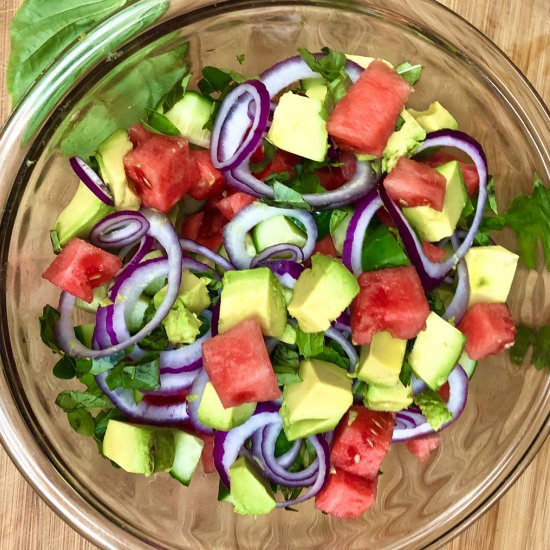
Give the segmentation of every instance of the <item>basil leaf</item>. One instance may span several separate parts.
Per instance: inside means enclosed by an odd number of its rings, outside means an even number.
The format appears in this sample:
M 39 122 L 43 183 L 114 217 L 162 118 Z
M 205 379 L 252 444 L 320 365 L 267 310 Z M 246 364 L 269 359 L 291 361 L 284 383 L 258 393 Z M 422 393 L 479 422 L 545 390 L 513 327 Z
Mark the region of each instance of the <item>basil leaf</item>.
M 275 365 L 273 368 L 276 376 L 278 385 L 281 386 L 296 383 L 303 381 L 299 375 L 298 368 L 296 367 Z
M 116 409 L 111 409 L 113 410 L 99 412 L 95 419 L 94 436 L 98 442 L 102 442 L 106 431 L 109 420 L 125 420 L 125 417 Z
M 7 87 L 14 103 L 18 102 L 30 86 L 42 72 L 69 44 L 92 28 L 95 24 L 126 4 L 128 0 L 70 0 L 26 0 L 13 18 L 10 30 L 11 48 L 7 74 Z
M 367 230 L 362 251 L 362 263 L 363 271 L 372 271 L 384 268 L 410 265 L 410 262 L 406 254 L 391 232 L 383 223 L 374 221 L 372 222 Z
M 487 188 L 488 204 L 494 214 L 498 215 L 498 207 L 497 205 L 494 185 L 494 180 L 493 176 L 490 176 L 487 183 Z
M 395 67 L 395 72 L 404 78 L 409 84 L 413 85 L 417 83 L 420 78 L 423 69 L 423 65 L 417 64 L 413 65 L 406 60 Z
M 298 352 L 290 346 L 283 343 L 279 343 L 276 347 L 272 355 L 271 361 L 274 366 L 287 367 L 298 369 L 300 360 Z
M 300 355 L 307 359 L 313 357 L 315 357 L 322 353 L 324 349 L 324 333 L 321 332 L 317 333 L 304 333 L 297 325 L 296 330 L 296 343 Z
M 160 388 L 160 362 L 158 354 L 148 354 L 139 360 L 131 363 L 127 363 L 123 361 L 119 363 L 110 371 L 105 380 L 109 389 L 121 388 L 135 390 L 156 390 Z
M 66 390 L 58 395 L 56 399 L 56 405 L 58 406 L 66 412 L 70 412 L 79 409 L 93 410 L 96 409 L 111 409 L 115 407 L 110 400 L 104 395 L 95 395 L 77 390 Z
M 88 410 L 84 409 L 76 409 L 71 411 L 67 415 L 69 423 L 74 430 L 79 433 L 86 436 L 94 436 L 95 423 L 94 419 Z
M 53 373 L 56 378 L 67 380 L 74 378 L 76 375 L 76 368 L 74 359 L 69 356 L 65 355 L 56 363 L 53 369 Z
M 142 122 L 143 126 L 151 132 L 167 136 L 180 136 L 180 132 L 176 126 L 165 116 L 157 111 L 150 109 L 146 109 L 148 116 L 147 122 Z
M 268 204 L 274 204 L 275 206 L 291 208 L 298 208 L 303 210 L 312 211 L 312 207 L 305 201 L 300 193 L 279 182 L 275 182 L 273 186 L 274 192 L 274 200 L 264 200 L 262 201 Z
M 58 345 L 54 329 L 57 322 L 61 316 L 58 310 L 48 305 L 46 305 L 43 310 L 42 316 L 39 317 L 41 340 L 55 353 L 62 353 Z

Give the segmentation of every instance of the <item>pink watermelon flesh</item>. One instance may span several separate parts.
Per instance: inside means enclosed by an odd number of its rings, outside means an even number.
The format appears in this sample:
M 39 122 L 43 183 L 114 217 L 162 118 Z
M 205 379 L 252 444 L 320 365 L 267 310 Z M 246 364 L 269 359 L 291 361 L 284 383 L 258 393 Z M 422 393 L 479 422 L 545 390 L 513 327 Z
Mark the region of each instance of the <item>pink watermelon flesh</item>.
M 202 347 L 203 357 L 203 366 L 222 403 L 225 408 L 236 406 L 246 403 L 269 401 L 281 397 L 281 395 L 265 344 L 259 323 L 254 317 L 243 321 L 229 330 L 205 342 Z
M 338 103 L 330 115 L 327 124 L 328 133 L 341 148 L 360 153 L 365 153 L 381 156 L 387 143 L 389 137 L 394 130 L 396 122 L 413 88 L 403 78 L 381 61 L 373 61 Z
M 439 435 L 434 435 L 430 436 L 427 436 L 417 439 L 407 441 L 406 446 L 410 453 L 414 455 L 420 462 L 426 461 L 434 450 L 438 448 L 441 442 L 441 439 Z
M 353 342 L 358 345 L 369 344 L 374 334 L 381 331 L 389 331 L 394 338 L 409 339 L 416 337 L 419 332 L 425 328 L 425 323 L 429 313 L 429 306 L 414 266 L 394 267 L 361 274 L 358 280 L 360 287 L 360 292 L 353 302 L 351 310 L 351 323 Z

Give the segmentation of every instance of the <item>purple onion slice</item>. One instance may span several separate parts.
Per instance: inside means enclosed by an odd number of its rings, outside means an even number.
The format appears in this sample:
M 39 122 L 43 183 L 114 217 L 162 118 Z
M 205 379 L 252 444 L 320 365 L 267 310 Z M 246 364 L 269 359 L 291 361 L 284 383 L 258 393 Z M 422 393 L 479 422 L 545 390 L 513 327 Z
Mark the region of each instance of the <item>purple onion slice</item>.
M 305 269 L 303 265 L 291 260 L 270 260 L 263 263 L 262 265 L 272 270 L 272 271 L 283 287 L 293 289 L 299 276 Z
M 468 308 L 470 290 L 467 266 L 464 257 L 458 262 L 457 269 L 458 281 L 453 299 L 452 299 L 442 317 L 446 320 L 454 319 L 454 324 L 457 325 L 463 318 Z M 452 246 L 455 251 L 459 248 L 459 242 L 456 234 L 451 237 Z
M 71 157 L 69 160 L 71 167 L 75 173 L 91 192 L 106 205 L 111 206 L 114 204 L 113 198 L 111 192 L 99 176 L 84 160 L 79 157 Z
M 357 366 L 359 359 L 357 352 L 354 347 L 349 341 L 346 337 L 333 327 L 331 327 L 325 331 L 325 337 L 332 339 L 340 345 L 348 357 L 350 363 L 349 368 L 349 372 L 354 372 Z
M 180 243 L 183 251 L 201 255 L 208 259 L 227 271 L 236 269 L 234 268 L 236 267 L 223 257 L 204 246 L 190 239 L 181 238 Z
M 90 234 L 90 242 L 96 246 L 107 249 L 124 247 L 134 245 L 146 235 L 150 227 L 148 220 L 139 212 L 133 211 L 119 211 L 106 216 L 95 225 Z
M 266 265 L 266 261 L 274 257 L 279 257 L 283 256 L 295 262 L 304 262 L 304 255 L 302 249 L 296 245 L 288 243 L 282 243 L 268 247 L 265 249 L 252 259 L 250 267 L 252 268 L 264 265 Z
M 348 226 L 342 252 L 342 260 L 345 266 L 357 277 L 362 273 L 362 251 L 367 229 L 374 215 L 383 204 L 382 200 L 377 190 L 373 189 L 357 206 Z

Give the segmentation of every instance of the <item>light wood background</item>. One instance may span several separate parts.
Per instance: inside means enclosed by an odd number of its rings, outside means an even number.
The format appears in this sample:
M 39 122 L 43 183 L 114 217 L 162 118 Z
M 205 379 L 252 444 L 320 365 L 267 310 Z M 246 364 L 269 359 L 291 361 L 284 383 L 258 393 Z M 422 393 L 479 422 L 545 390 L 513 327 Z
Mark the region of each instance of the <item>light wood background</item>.
M 548 532 L 550 531 L 550 441 L 548 441 L 528 469 L 502 500 L 465 532 L 451 543 L 445 550 L 483 549 L 500 550 L 542 550 L 550 547 Z M 527 76 L 546 102 L 550 104 L 550 0 L 442 0 L 443 3 L 470 21 L 504 50 Z M 56 516 L 24 480 L 0 446 L 0 550 L 77 549 L 91 550 L 95 548 Z M 23 0 L 0 0 L 0 121 L 5 120 L 10 109 L 4 83 L 5 69 L 9 52 L 9 24 L 14 13 Z

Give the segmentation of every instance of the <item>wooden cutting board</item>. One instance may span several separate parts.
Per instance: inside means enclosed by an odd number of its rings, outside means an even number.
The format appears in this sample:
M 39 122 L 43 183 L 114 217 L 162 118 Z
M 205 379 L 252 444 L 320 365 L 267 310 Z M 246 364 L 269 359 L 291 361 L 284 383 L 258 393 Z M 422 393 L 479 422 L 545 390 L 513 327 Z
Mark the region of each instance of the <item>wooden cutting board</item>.
M 530 466 L 503 499 L 466 531 L 447 546 L 446 550 L 486 549 L 497 550 L 541 550 L 549 547 L 547 534 L 550 527 L 550 442 L 548 441 Z M 456 11 L 488 36 L 507 53 L 530 80 L 546 102 L 550 104 L 550 0 L 442 0 L 443 4 Z M 25 481 L 10 461 L 4 450 L 0 447 L 0 550 L 35 550 L 39 549 L 90 550 L 96 548 L 55 515 Z M 23 0 L 1 0 L 0 8 L 0 121 L 6 120 L 9 110 L 9 103 L 4 84 L 5 72 L 9 50 L 9 25 L 15 11 Z

